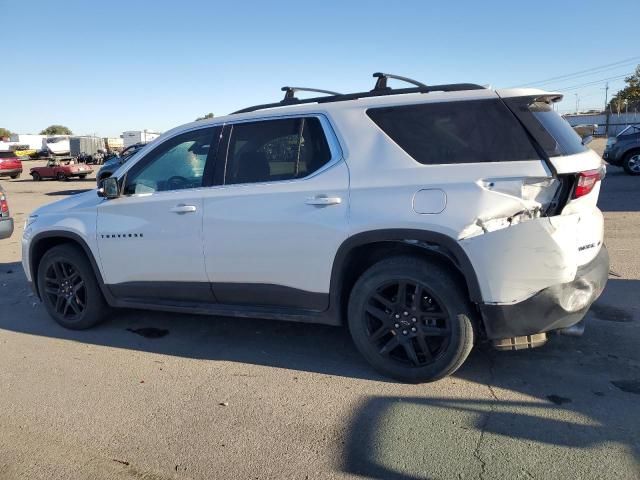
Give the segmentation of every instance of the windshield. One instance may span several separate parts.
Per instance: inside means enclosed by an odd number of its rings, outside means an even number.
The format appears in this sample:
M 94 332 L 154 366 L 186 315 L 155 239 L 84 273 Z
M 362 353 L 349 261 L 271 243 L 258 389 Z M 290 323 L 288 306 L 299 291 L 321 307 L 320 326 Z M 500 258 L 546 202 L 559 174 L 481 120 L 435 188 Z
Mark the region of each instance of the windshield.
M 616 137 L 619 137 L 627 135 L 632 135 L 640 133 L 640 125 L 630 125 L 626 127 L 621 131 L 621 132 L 616 135 Z

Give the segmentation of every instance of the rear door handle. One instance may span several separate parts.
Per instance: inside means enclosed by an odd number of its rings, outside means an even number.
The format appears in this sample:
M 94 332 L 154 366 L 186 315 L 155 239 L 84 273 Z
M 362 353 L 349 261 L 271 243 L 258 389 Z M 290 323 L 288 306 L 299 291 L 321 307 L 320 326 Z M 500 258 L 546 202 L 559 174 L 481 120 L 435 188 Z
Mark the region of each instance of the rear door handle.
M 342 199 L 339 197 L 317 196 L 315 197 L 311 197 L 306 199 L 305 204 L 309 205 L 323 206 L 341 204 Z
M 170 209 L 170 212 L 175 213 L 182 214 L 187 213 L 194 212 L 198 209 L 193 205 L 189 205 L 181 204 Z

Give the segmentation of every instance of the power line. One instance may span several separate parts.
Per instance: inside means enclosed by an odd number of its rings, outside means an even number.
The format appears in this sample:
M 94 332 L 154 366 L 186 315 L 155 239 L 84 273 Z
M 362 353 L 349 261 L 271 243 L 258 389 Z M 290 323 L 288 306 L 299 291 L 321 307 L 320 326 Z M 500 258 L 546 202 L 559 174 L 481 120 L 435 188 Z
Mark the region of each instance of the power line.
M 524 84 L 519 86 L 541 85 L 570 78 L 577 78 L 583 76 L 587 76 L 594 73 L 600 73 L 607 70 L 620 67 L 630 63 L 634 63 L 640 59 L 640 56 L 636 56 L 612 63 L 594 67 L 587 69 L 571 73 L 549 78 Z
M 583 87 L 596 85 L 603 82 L 614 80 L 620 80 L 633 74 L 632 72 L 620 75 L 596 80 L 581 84 L 565 87 L 554 89 L 549 90 L 554 90 L 562 92 L 581 88 Z
M 572 80 L 580 78 L 587 77 L 597 74 L 601 74 L 606 72 L 609 70 L 613 70 L 635 64 L 637 62 L 633 61 L 629 62 L 621 63 L 617 65 L 605 68 L 601 68 L 595 69 L 586 73 L 568 76 L 556 80 L 536 83 L 537 86 L 544 85 L 551 83 L 556 83 L 557 81 Z

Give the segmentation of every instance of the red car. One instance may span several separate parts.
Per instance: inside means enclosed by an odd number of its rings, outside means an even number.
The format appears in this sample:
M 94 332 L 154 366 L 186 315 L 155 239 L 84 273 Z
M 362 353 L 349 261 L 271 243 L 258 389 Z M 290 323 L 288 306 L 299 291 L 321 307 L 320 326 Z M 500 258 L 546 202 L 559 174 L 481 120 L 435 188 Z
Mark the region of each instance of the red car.
M 56 178 L 59 180 L 66 180 L 72 177 L 79 177 L 81 180 L 94 171 L 92 169 L 84 164 L 77 164 L 73 161 L 62 162 L 56 159 L 50 159 L 45 167 L 37 167 L 31 168 L 30 173 L 34 181 L 38 181 L 44 178 Z
M 0 176 L 8 176 L 13 179 L 18 178 L 21 174 L 23 170 L 22 163 L 20 159 L 14 152 L 10 151 L 0 151 Z

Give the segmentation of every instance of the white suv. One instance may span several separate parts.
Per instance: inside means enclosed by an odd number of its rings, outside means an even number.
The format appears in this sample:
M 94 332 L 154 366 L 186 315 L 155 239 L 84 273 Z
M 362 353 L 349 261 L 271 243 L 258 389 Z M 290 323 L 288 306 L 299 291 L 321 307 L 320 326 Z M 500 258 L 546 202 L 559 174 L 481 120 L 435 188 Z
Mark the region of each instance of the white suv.
M 581 333 L 584 315 L 604 287 L 608 274 L 608 255 L 603 243 L 603 217 L 596 204 L 604 171 L 602 161 L 551 108 L 562 95 L 533 89 L 493 90 L 470 84 L 428 86 L 400 77 L 380 73 L 373 91 L 298 100 L 290 87 L 282 102 L 252 107 L 230 115 L 180 126 L 140 150 L 96 191 L 86 192 L 36 210 L 29 218 L 23 235 L 23 263 L 27 278 L 53 318 L 67 328 L 89 328 L 102 320 L 112 306 L 242 317 L 253 317 L 348 326 L 356 346 L 376 369 L 395 378 L 412 382 L 429 381 L 451 374 L 463 363 L 475 341 L 485 339 L 501 350 L 533 347 L 546 342 L 548 332 Z M 393 90 L 385 85 L 389 77 L 410 81 L 415 87 Z

